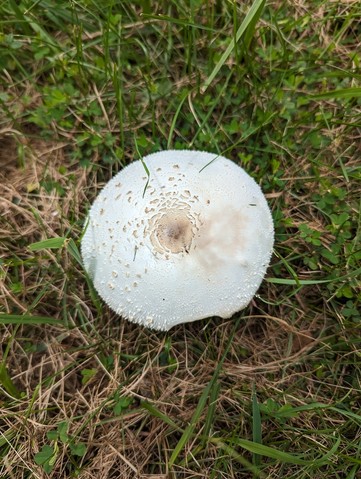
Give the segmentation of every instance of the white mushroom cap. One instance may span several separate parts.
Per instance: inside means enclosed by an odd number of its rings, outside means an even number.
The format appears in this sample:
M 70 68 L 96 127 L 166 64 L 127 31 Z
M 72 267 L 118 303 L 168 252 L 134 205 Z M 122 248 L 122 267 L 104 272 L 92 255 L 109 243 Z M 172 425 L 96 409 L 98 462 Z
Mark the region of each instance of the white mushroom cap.
M 227 318 L 247 306 L 259 287 L 267 268 L 272 253 L 274 234 L 272 217 L 265 198 L 259 186 L 245 171 L 230 160 L 212 153 L 183 150 L 168 150 L 146 156 L 143 161 L 150 173 L 149 179 L 141 161 L 136 161 L 123 169 L 106 184 L 90 209 L 88 225 L 82 240 L 81 248 L 84 264 L 99 294 L 112 309 L 129 320 L 158 330 L 167 330 L 177 324 L 214 316 Z

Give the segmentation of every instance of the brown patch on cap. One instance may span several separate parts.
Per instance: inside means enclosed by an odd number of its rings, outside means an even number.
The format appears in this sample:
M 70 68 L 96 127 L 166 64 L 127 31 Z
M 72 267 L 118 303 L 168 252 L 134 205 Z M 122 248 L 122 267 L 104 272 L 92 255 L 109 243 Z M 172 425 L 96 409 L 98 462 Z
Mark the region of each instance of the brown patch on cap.
M 228 208 L 225 212 L 224 208 L 218 211 L 212 210 L 202 224 L 197 235 L 194 246 L 197 250 L 197 256 L 201 266 L 207 269 L 219 268 L 226 259 L 233 258 L 237 251 L 244 249 L 247 241 L 245 233 L 247 230 L 248 217 L 234 208 Z

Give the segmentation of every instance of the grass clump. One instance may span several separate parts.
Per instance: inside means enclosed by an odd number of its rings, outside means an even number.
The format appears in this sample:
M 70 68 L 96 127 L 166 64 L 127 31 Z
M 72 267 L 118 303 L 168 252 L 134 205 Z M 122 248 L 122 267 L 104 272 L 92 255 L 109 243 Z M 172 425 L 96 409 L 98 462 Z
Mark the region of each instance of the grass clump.
M 78 1 L 3 2 L 0 6 L 0 211 L 0 476 L 11 479 L 36 477 L 123 478 L 205 477 L 210 478 L 357 478 L 361 472 L 360 441 L 361 424 L 360 403 L 360 200 L 360 6 L 358 1 L 251 2 Z M 230 320 L 210 319 L 174 328 L 167 333 L 155 333 L 119 319 L 98 299 L 82 268 L 78 248 L 87 209 L 100 187 L 125 165 L 144 154 L 167 148 L 196 148 L 221 153 L 242 165 L 262 186 L 275 216 L 276 248 L 267 279 L 248 308 Z

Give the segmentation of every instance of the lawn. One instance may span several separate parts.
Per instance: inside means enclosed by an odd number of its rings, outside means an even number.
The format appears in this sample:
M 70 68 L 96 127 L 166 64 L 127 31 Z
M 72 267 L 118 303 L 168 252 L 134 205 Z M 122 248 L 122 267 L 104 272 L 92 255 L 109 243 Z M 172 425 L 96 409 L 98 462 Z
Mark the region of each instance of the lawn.
M 9 0 L 0 4 L 0 478 L 161 479 L 245 479 L 249 478 L 350 479 L 361 477 L 361 81 L 361 6 L 358 0 L 237 1 L 204 0 L 177 1 Z M 81 263 L 80 244 L 88 209 L 104 184 L 129 163 L 150 153 L 171 148 L 203 150 L 222 155 L 238 163 L 260 184 L 272 211 L 275 227 L 275 247 L 267 275 L 250 305 L 229 319 L 210 318 L 174 327 L 167 332 L 154 331 L 125 320 L 108 308 L 95 291 Z

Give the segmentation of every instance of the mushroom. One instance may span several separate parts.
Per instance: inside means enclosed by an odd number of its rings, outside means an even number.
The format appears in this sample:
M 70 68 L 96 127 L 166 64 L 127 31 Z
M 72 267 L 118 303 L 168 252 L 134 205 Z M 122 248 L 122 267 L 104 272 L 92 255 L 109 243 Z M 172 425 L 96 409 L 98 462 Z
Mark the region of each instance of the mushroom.
M 239 166 L 222 156 L 202 151 L 168 150 L 148 155 L 124 168 L 107 183 L 94 202 L 89 212 L 87 225 L 81 244 L 81 249 L 84 265 L 101 297 L 117 313 L 130 321 L 160 330 L 168 330 L 175 325 L 213 316 L 228 318 L 248 305 L 261 283 L 271 258 L 274 236 L 272 216 L 266 200 L 258 184 Z

